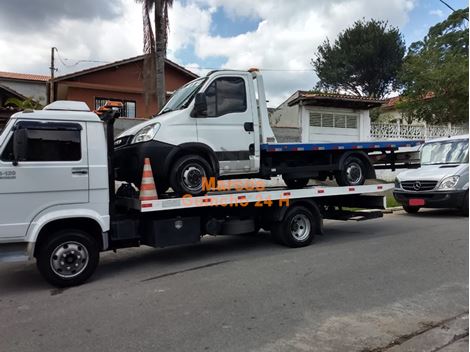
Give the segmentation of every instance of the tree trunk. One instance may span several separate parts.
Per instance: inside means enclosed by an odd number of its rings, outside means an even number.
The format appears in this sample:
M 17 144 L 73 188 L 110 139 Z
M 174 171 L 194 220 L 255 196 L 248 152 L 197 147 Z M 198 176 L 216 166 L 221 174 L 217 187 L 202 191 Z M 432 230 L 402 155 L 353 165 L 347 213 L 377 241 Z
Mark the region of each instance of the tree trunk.
M 156 53 L 155 57 L 156 79 L 156 97 L 158 112 L 162 109 L 166 101 L 165 72 L 165 63 L 167 40 L 166 26 L 166 22 L 164 18 L 164 6 L 163 4 L 165 0 L 155 0 L 155 29 Z

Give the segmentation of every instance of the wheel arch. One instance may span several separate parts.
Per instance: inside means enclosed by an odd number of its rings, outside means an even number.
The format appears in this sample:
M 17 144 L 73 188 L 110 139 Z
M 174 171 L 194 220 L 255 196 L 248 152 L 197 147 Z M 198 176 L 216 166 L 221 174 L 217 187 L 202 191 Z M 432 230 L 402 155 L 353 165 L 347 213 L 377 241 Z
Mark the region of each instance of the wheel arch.
M 108 235 L 107 232 L 109 228 L 102 220 L 92 216 L 77 215 L 69 216 L 56 214 L 56 216 L 45 219 L 40 219 L 33 228 L 31 228 L 28 234 L 27 239 L 29 243 L 28 249 L 30 257 L 36 256 L 36 251 L 42 241 L 46 238 L 48 233 L 54 232 L 62 229 L 71 228 L 84 231 L 90 234 L 98 243 L 100 250 L 106 250 L 109 245 Z
M 316 220 L 314 224 L 315 230 L 315 234 L 319 234 L 319 235 L 323 234 L 323 218 L 320 211 L 318 206 L 313 200 L 309 199 L 296 199 L 289 202 L 289 206 L 281 206 L 277 208 L 274 212 L 269 212 L 267 215 L 271 218 L 267 221 L 279 222 L 283 220 L 290 209 L 295 206 L 302 206 L 308 209 L 312 214 Z
M 366 171 L 366 179 L 375 179 L 376 177 L 376 173 L 372 163 L 368 155 L 363 151 L 348 151 L 340 155 L 338 161 L 339 170 L 342 170 L 346 159 L 349 157 L 353 156 L 358 158 L 362 161 L 363 161 L 366 166 L 367 170 Z
M 215 176 L 218 177 L 219 173 L 219 163 L 215 153 L 212 148 L 205 144 L 201 143 L 192 142 L 190 143 L 184 143 L 179 145 L 170 152 L 167 157 L 164 165 L 165 173 L 168 175 L 171 168 L 178 158 L 190 154 L 194 154 L 200 156 L 206 160 L 212 168 L 215 173 Z

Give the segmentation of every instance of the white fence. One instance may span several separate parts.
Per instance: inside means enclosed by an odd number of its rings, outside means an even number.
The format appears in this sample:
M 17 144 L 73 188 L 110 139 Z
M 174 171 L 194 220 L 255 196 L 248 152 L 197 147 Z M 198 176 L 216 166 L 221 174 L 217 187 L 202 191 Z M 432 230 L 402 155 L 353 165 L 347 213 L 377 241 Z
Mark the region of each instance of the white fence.
M 413 124 L 409 125 L 397 123 L 371 123 L 370 138 L 378 140 L 401 139 L 422 139 L 426 140 L 441 137 L 468 134 L 468 127 L 462 126 L 454 126 L 450 124 L 446 125 L 426 125 L 425 123 L 421 125 L 415 125 Z

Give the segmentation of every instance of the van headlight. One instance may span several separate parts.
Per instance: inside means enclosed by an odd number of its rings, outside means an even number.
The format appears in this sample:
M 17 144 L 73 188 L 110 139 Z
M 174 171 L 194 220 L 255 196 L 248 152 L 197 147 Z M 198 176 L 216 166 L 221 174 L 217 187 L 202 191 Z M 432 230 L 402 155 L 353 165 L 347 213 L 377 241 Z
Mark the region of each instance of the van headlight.
M 438 188 L 440 190 L 449 190 L 454 189 L 459 179 L 459 176 L 449 176 L 451 177 L 447 177 L 442 180 Z
M 132 144 L 136 143 L 145 142 L 153 139 L 159 130 L 161 125 L 159 122 L 152 124 L 145 127 L 140 130 L 133 138 L 131 142 Z
M 395 178 L 394 182 L 394 186 L 396 189 L 400 189 L 401 187 L 401 186 L 400 182 L 398 178 Z

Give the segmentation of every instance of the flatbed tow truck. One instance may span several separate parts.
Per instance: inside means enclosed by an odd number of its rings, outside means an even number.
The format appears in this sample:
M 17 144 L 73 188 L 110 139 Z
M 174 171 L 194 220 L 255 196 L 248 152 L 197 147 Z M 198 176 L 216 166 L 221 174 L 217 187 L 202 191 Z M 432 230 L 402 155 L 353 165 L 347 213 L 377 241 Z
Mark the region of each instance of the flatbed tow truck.
M 390 184 L 382 184 L 332 187 L 312 186 L 299 189 L 284 187 L 266 187 L 259 181 L 253 180 L 220 190 L 211 190 L 204 196 L 186 195 L 182 197 L 170 194 L 158 196 L 153 175 L 159 170 L 151 170 L 151 162 L 147 159 L 140 168 L 142 176 L 139 194 L 130 184 L 123 184 L 116 193 L 113 160 L 113 123 L 119 116 L 119 105 L 110 103 L 95 113 L 89 110 L 85 103 L 68 101 L 57 101 L 38 111 L 24 111 L 13 115 L 0 136 L 0 261 L 26 260 L 35 258 L 39 271 L 50 284 L 61 287 L 77 285 L 86 281 L 98 267 L 99 252 L 143 245 L 159 248 L 199 242 L 203 236 L 253 234 L 262 229 L 270 231 L 273 240 L 289 247 L 302 247 L 311 244 L 315 236 L 323 233 L 323 219 L 350 220 L 363 220 L 381 217 L 385 206 L 383 192 L 394 187 Z M 371 211 L 352 211 L 347 208 L 376 209 Z

